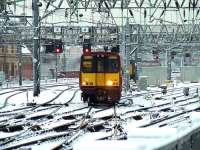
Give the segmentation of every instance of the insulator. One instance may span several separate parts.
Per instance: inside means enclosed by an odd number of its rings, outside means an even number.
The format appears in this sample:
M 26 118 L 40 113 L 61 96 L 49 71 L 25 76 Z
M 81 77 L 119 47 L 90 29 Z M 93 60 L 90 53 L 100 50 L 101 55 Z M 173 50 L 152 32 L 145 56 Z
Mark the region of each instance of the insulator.
M 190 0 L 189 1 L 189 10 L 190 12 L 191 5 Z
M 129 9 L 129 12 L 132 17 L 133 17 L 133 13 L 132 10 Z
M 185 13 L 186 15 L 185 10 L 184 8 L 183 13 L 184 19 L 185 17 Z
M 123 11 L 124 5 L 124 4 L 123 0 L 121 2 L 121 8 Z
M 100 13 L 101 7 L 101 3 L 98 3 L 98 10 Z
M 146 18 L 147 14 L 146 7 L 144 10 L 144 18 Z
M 178 10 L 180 7 L 178 1 L 175 1 L 175 4 Z
M 196 6 L 195 0 L 193 0 L 192 7 L 193 5 L 193 11 Z
M 104 3 L 107 9 L 110 9 L 106 1 L 104 1 Z
M 107 16 L 110 17 L 110 12 L 107 12 Z
M 50 0 L 47 4 L 46 9 L 48 9 L 50 4 Z
M 164 4 L 164 8 L 166 11 L 167 6 L 165 1 Z
M 196 18 L 199 14 L 200 10 L 200 7 L 197 11 Z
M 69 10 L 65 9 L 65 17 L 68 17 L 68 11 Z

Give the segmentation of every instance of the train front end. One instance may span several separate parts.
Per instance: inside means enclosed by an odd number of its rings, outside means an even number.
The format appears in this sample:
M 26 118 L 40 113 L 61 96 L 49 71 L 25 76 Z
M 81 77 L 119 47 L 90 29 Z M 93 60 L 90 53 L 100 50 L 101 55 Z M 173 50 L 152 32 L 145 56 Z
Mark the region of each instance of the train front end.
M 81 91 L 82 89 L 82 96 L 81 94 L 82 99 L 84 102 L 88 102 L 89 105 L 99 105 L 97 104 L 111 105 L 119 101 L 121 96 L 122 84 L 121 65 L 120 61 L 120 57 L 118 53 L 108 52 L 92 52 L 90 53 L 85 53 L 81 56 L 80 73 L 80 82 L 79 80 Z

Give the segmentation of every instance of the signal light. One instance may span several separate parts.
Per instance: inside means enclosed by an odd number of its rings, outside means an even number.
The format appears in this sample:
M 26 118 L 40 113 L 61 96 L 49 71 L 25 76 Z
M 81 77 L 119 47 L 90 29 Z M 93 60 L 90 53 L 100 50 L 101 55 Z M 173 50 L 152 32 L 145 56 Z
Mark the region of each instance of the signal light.
M 56 48 L 56 53 L 61 53 L 61 49 L 60 48 Z
M 90 53 L 91 51 L 91 49 L 87 48 L 83 49 L 83 52 L 86 53 Z

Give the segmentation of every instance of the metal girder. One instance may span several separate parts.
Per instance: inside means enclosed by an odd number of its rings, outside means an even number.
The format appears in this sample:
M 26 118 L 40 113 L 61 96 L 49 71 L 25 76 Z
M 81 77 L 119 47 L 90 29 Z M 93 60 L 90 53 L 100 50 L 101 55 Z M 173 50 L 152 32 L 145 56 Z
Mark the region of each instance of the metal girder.
M 185 0 L 183 0 L 181 4 L 181 6 L 182 8 L 185 2 Z
M 188 27 L 187 31 L 184 30 L 184 26 L 182 25 L 165 25 L 161 26 L 147 25 L 144 26 L 140 25 L 131 25 L 135 27 L 130 28 L 135 30 L 130 31 L 132 32 L 132 39 L 134 39 L 136 40 L 131 42 L 135 43 L 133 42 L 138 43 L 135 37 L 139 36 L 135 32 L 137 28 L 140 28 L 140 42 L 145 45 L 146 44 L 155 44 L 164 45 L 173 43 L 177 43 L 182 44 L 186 43 L 190 45 L 200 42 L 200 29 L 199 24 L 195 24 L 194 26 L 190 25 L 188 25 Z
M 138 8 L 139 6 L 139 4 L 137 0 L 135 0 L 135 2 L 137 6 Z
M 157 10 L 160 5 L 161 5 L 162 1 L 163 0 L 160 0 L 159 5 L 158 3 L 158 7 L 156 7 L 156 8 L 152 14 L 151 15 L 151 19 L 153 17 Z M 155 7 L 158 1 L 159 0 L 156 0 L 154 4 L 154 8 Z
M 117 0 L 114 0 L 112 1 L 113 3 L 112 7 L 114 8 L 117 2 Z
M 158 0 L 155 0 L 154 4 L 153 5 L 155 8 L 156 6 L 156 5 L 158 2 Z M 162 2 L 162 0 L 159 1 Z M 159 5 L 160 5 L 160 4 L 159 3 Z
M 92 0 L 82 0 L 81 3 L 84 8 L 87 9 L 91 1 Z
M 60 1 L 56 8 L 52 10 L 46 14 L 41 17 L 41 21 L 42 20 L 52 14 L 61 7 L 62 4 L 64 0 L 60 0 Z
M 140 46 L 140 50 L 145 49 L 142 47 L 148 47 L 151 51 L 154 47 L 158 47 L 169 48 L 172 44 L 181 48 L 187 47 L 187 49 L 200 48 L 200 25 L 198 24 L 191 25 L 187 25 L 187 30 L 184 30 L 184 25 L 161 25 L 163 26 L 157 25 L 142 25 L 137 24 L 133 25 L 130 25 L 130 43 L 126 43 L 126 45 L 132 45 L 134 46 L 132 50 L 137 46 L 139 42 Z M 63 38 L 63 42 L 67 44 L 73 45 L 77 45 L 81 44 L 79 36 L 81 33 L 81 27 L 71 27 L 70 31 L 68 26 L 61 26 L 63 31 L 61 37 Z M 110 29 L 106 26 L 94 26 L 95 30 L 94 34 L 95 38 L 95 44 L 98 45 L 112 44 L 114 42 L 110 38 L 111 34 L 115 35 L 118 33 L 113 33 L 109 31 Z M 24 28 L 23 26 L 8 26 L 7 29 L 11 30 L 16 33 L 12 33 L 12 35 L 16 35 L 18 30 L 21 30 L 20 34 L 21 40 L 22 38 L 22 43 L 26 43 L 29 44 L 33 36 L 33 31 L 32 27 L 28 27 Z M 41 29 L 41 43 L 44 44 L 43 39 L 53 37 L 53 31 L 52 27 L 48 27 L 42 26 Z M 7 44 L 16 44 L 16 41 L 12 41 L 12 40 L 6 37 L 6 35 L 11 35 L 11 33 L 5 34 L 1 33 L 0 38 L 0 43 Z M 122 43 L 119 40 L 118 43 Z M 140 31 L 139 33 L 136 31 Z M 138 42 L 138 38 L 139 36 L 139 40 Z
M 7 3 L 16 3 L 21 2 L 26 0 L 8 0 Z

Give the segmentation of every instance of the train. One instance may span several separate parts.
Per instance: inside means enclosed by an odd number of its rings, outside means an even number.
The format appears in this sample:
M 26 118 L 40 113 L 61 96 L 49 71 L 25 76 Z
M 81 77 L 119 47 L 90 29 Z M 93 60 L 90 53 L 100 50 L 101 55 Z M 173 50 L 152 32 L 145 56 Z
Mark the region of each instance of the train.
M 121 61 L 119 53 L 113 51 L 107 52 L 109 51 L 99 51 L 93 52 L 90 50 L 86 49 L 83 53 L 81 57 L 80 67 L 79 84 L 80 88 L 82 92 L 81 97 L 83 101 L 88 103 L 88 105 L 113 105 L 119 101 L 121 96 L 122 86 L 122 78 L 121 65 Z
M 136 76 L 136 65 L 133 60 L 130 60 L 129 69 L 129 73 L 130 79 L 132 79 L 136 84 L 136 79 L 137 81 Z

